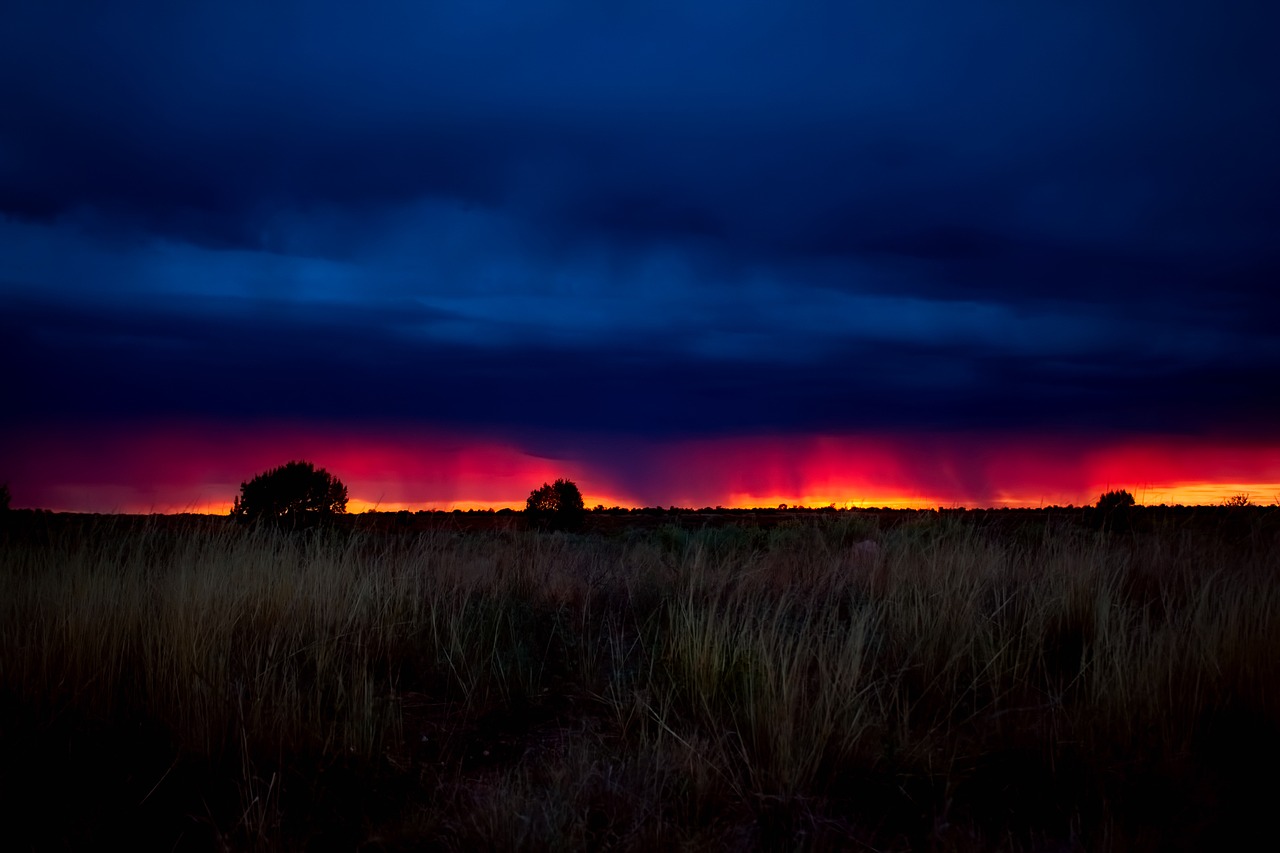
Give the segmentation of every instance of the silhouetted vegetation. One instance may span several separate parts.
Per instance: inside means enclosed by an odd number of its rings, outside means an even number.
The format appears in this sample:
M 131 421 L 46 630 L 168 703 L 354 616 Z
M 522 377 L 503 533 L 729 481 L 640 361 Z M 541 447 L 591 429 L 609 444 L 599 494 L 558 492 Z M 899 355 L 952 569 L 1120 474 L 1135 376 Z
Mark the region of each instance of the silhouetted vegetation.
M 10 506 L 10 491 L 7 483 L 3 484 L 0 484 L 0 513 L 8 510 Z
M 581 529 L 585 516 L 584 500 L 578 487 L 573 481 L 558 478 L 553 484 L 544 484 L 531 492 L 526 502 L 525 513 L 530 522 L 542 528 L 564 530 L 576 530 Z
M 1132 494 L 1124 490 L 1114 490 L 1105 493 L 1100 496 L 1096 506 L 1101 511 L 1108 513 L 1118 510 L 1123 510 L 1136 505 L 1136 500 Z
M 241 493 L 234 501 L 230 516 L 245 521 L 271 521 L 294 527 L 308 526 L 346 512 L 348 498 L 347 487 L 324 469 L 316 469 L 312 462 L 292 461 L 270 470 L 241 485 Z
M 1129 532 L 1137 515 L 1135 511 L 1137 507 L 1136 501 L 1132 494 L 1124 490 L 1114 490 L 1101 494 L 1091 516 L 1092 527 L 1103 528 L 1116 532 Z

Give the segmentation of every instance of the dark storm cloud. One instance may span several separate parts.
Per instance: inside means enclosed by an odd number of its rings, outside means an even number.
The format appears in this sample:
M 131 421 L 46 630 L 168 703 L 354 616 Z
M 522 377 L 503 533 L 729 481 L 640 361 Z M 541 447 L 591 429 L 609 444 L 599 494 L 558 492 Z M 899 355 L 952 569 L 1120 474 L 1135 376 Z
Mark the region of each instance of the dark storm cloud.
M 446 342 L 402 330 L 457 319 L 413 306 L 329 306 L 299 310 L 296 305 L 257 303 L 251 313 L 210 303 L 199 321 L 189 317 L 190 305 L 174 309 L 81 309 L 35 303 L 12 305 L 0 332 L 31 360 L 9 376 L 10 421 L 54 422 L 90 413 L 143 422 L 170 417 L 278 418 L 350 423 L 399 422 L 473 427 L 509 436 L 523 431 L 593 429 L 654 438 L 774 431 L 981 429 L 1037 428 L 1176 432 L 1179 424 L 1219 426 L 1232 412 L 1274 421 L 1275 403 L 1257 392 L 1270 381 L 1270 365 L 1227 356 L 1176 364 L 1154 352 L 1138 357 L 1117 341 L 1085 357 L 1033 360 L 1009 358 L 992 345 L 901 343 L 890 349 L 852 342 L 819 363 L 682 357 L 673 340 L 642 334 L 608 344 L 588 341 L 577 346 L 529 343 L 493 345 Z
M 1280 364 L 1280 340 L 1268 319 L 1280 311 L 1280 167 L 1280 60 L 1271 42 L 1280 20 L 1267 4 L 708 4 L 386 4 L 375 12 L 312 4 L 262 11 L 252 4 L 157 4 L 129 7 L 16 3 L 0 36 L 0 285 L 14 370 L 12 417 L 166 413 L 394 419 L 668 434 L 852 428 L 1103 427 L 1138 430 L 1260 429 L 1280 413 L 1261 391 Z

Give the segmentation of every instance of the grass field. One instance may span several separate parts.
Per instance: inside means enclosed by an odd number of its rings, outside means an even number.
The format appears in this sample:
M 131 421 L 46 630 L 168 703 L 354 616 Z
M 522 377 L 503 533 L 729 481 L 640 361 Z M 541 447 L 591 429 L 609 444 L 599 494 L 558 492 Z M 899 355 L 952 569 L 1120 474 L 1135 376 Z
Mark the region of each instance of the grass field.
M 119 840 L 131 849 L 603 849 L 1148 850 L 1229 848 L 1266 829 L 1280 787 L 1280 509 L 1220 508 L 1180 514 L 1142 509 L 1139 523 L 1110 526 L 1072 513 L 825 513 L 762 526 L 749 521 L 618 524 L 579 534 L 497 529 L 338 529 L 290 533 L 233 526 L 221 519 L 71 518 L 13 513 L 0 534 L 0 788 L 6 849 L 94 849 Z

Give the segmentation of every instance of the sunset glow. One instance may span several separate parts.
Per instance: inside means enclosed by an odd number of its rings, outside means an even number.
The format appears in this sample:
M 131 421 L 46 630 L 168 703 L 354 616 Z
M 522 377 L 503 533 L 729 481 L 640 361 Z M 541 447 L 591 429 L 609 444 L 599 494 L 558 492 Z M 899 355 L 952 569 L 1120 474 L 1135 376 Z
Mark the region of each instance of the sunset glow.
M 349 512 L 522 508 L 530 490 L 562 476 L 579 483 L 587 506 L 659 506 L 743 508 L 789 506 L 853 508 L 1020 507 L 1091 505 L 1106 490 L 1126 488 L 1143 504 L 1216 504 L 1240 494 L 1257 504 L 1272 504 L 1280 493 L 1280 448 L 1160 439 L 1089 445 L 1068 438 L 831 436 L 765 437 L 660 443 L 631 440 L 556 445 L 583 449 L 551 453 L 524 448 L 517 439 L 471 439 L 441 432 L 381 434 L 278 425 L 238 431 L 187 424 L 161 429 L 103 430 L 89 453 L 71 436 L 53 429 L 26 438 L 25 462 L 10 474 L 14 504 L 68 511 L 227 513 L 242 481 L 292 459 L 305 459 L 328 470 L 349 486 Z

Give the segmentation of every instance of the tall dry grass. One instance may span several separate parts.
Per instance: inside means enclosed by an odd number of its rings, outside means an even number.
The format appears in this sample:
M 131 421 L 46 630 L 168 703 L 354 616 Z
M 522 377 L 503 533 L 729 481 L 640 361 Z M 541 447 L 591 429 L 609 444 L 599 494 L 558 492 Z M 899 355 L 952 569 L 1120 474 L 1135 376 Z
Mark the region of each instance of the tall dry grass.
M 465 848 L 840 847 L 856 841 L 883 849 L 1092 849 L 1231 839 L 1258 791 L 1237 777 L 1255 761 L 1280 757 L 1280 581 L 1274 536 L 1226 537 L 1204 529 L 1112 534 L 1044 518 L 992 528 L 924 512 L 892 527 L 853 513 L 780 528 L 667 529 L 609 537 L 520 532 L 383 534 L 109 522 L 68 524 L 46 537 L 7 536 L 0 545 L 0 678 L 5 742 L 32 738 L 59 772 L 118 786 L 122 817 L 64 832 L 45 847 L 122 834 L 170 809 L 156 842 L 182 838 L 215 847 L 304 847 L 324 838 Z M 106 770 L 92 751 L 75 753 L 86 731 L 121 741 Z M 160 760 L 131 759 L 130 736 L 141 725 Z M 17 749 L 14 775 L 35 767 L 41 755 Z M 92 813 L 72 790 L 68 813 Z M 30 801 L 17 780 L 10 807 Z

